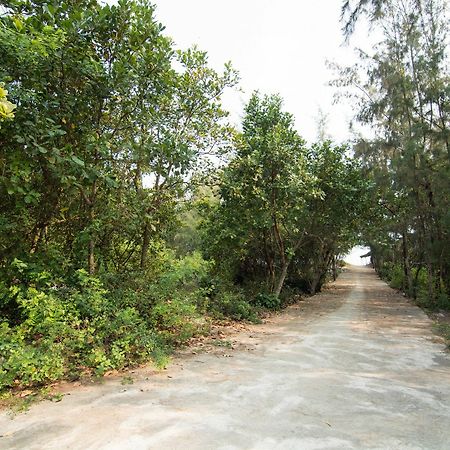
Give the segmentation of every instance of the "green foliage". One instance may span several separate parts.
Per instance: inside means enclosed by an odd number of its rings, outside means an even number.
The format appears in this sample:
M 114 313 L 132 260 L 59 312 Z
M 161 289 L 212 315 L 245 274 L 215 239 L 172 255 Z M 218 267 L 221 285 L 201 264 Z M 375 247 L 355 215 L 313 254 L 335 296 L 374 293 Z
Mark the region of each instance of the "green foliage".
M 216 293 L 212 299 L 209 308 L 211 313 L 217 318 L 221 319 L 229 317 L 229 318 L 240 321 L 248 321 L 258 323 L 259 321 L 257 313 L 254 307 L 247 301 L 242 293 L 234 292 L 230 290 L 224 290 Z
M 7 95 L 8 93 L 6 89 L 4 89 L 4 83 L 0 83 L 0 122 L 1 122 L 8 119 L 12 119 L 14 116 L 14 110 L 16 106 L 7 100 Z
M 339 254 L 344 254 L 356 243 L 367 213 L 371 189 L 370 181 L 363 173 L 359 164 L 347 156 L 347 146 L 336 146 L 328 141 L 315 144 L 308 148 L 293 127 L 293 117 L 282 110 L 281 99 L 275 96 L 261 98 L 255 93 L 247 106 L 243 126 L 243 133 L 236 142 L 236 156 L 224 170 L 221 179 L 220 201 L 204 211 L 207 218 L 204 223 L 206 253 L 214 259 L 219 270 L 234 282 L 247 288 L 252 296 L 261 289 L 258 283 L 269 293 L 279 296 L 286 280 L 297 285 L 303 285 L 312 293 L 318 291 Z M 251 288 L 251 284 L 256 284 L 256 289 Z
M 162 344 L 161 338 L 149 328 L 134 308 L 115 310 L 106 296 L 107 292 L 97 278 L 88 275 L 83 269 L 78 274 L 78 286 L 70 289 L 51 286 L 43 291 L 33 286 L 12 286 L 8 293 L 15 298 L 21 312 L 22 321 L 12 328 L 4 321 L 1 327 L 0 389 L 11 386 L 34 386 L 56 380 L 75 373 L 80 370 L 91 370 L 100 375 L 110 369 L 123 367 L 153 358 L 158 360 Z M 44 278 L 42 274 L 35 278 Z
M 202 331 L 205 325 L 203 319 L 201 319 L 194 305 L 188 301 L 181 299 L 175 299 L 173 300 L 161 301 L 156 304 L 152 310 L 151 318 L 152 325 L 159 330 L 166 340 L 171 343 L 184 343 L 195 335 Z
M 208 329 L 208 323 L 201 315 L 207 307 L 207 293 L 202 286 L 209 273 L 210 263 L 204 260 L 198 251 L 177 260 L 172 254 L 170 261 L 170 268 L 160 276 L 152 288 L 152 295 L 155 300 L 150 315 L 150 322 L 162 335 L 168 342 L 181 344 L 197 334 L 204 332 Z
M 151 359 L 163 363 L 167 346 L 184 341 L 208 327 L 201 315 L 208 309 L 208 297 L 203 285 L 211 266 L 192 247 L 178 253 L 184 258 L 176 258 L 166 244 L 179 228 L 179 213 L 195 180 L 201 182 L 210 163 L 211 147 L 221 156 L 228 148 L 232 131 L 221 105 L 221 93 L 237 83 L 237 74 L 228 63 L 220 74 L 208 66 L 208 55 L 198 49 L 175 50 L 172 40 L 163 34 L 164 27 L 155 20 L 154 7 L 145 0 L 123 0 L 112 6 L 95 0 L 49 3 L 21 1 L 5 2 L 0 19 L 0 199 L 0 322 L 2 327 L 0 387 L 33 386 L 86 372 L 100 374 Z
M 421 0 L 406 2 L 395 0 L 360 0 L 354 3 L 344 1 L 343 16 L 346 31 L 349 35 L 359 17 L 366 15 L 382 38 L 369 54 L 361 54 L 361 59 L 355 66 L 341 69 L 339 79 L 335 83 L 347 97 L 356 99 L 355 119 L 376 132 L 371 140 L 360 139 L 356 146 L 355 152 L 376 184 L 377 193 L 373 197 L 372 210 L 375 214 L 368 220 L 362 237 L 370 247 L 374 266 L 382 276 L 386 276 L 386 263 L 391 267 L 389 277 L 393 278 L 393 285 L 423 303 L 436 306 L 448 304 L 450 296 L 450 224 L 449 220 L 450 202 L 449 141 L 450 108 L 448 39 L 450 27 L 448 4 L 443 0 Z
M 50 262 L 56 267 L 69 266 L 68 270 L 85 266 L 91 275 L 102 269 L 119 271 L 147 268 L 153 244 L 166 238 L 176 225 L 177 204 L 188 189 L 187 175 L 208 165 L 205 155 L 213 146 L 220 154 L 225 149 L 230 132 L 219 100 L 223 90 L 236 83 L 236 74 L 228 63 L 221 74 L 208 67 L 207 54 L 195 48 L 184 51 L 174 51 L 171 39 L 163 35 L 163 27 L 154 20 L 154 8 L 147 1 L 129 0 L 110 6 L 95 2 L 61 2 L 51 7 L 32 2 L 9 2 L 0 20 L 0 81 L 5 80 L 10 88 L 9 97 L 20 105 L 14 121 L 4 122 L 0 131 L 1 147 L 9 150 L 0 155 L 0 196 L 5 200 L 0 207 L 0 262 L 8 264 L 14 257 L 29 261 L 31 257 Z
M 238 274 L 237 268 L 241 271 L 259 272 L 266 280 L 268 290 L 279 296 L 286 276 L 286 268 L 304 236 L 303 222 L 305 218 L 305 200 L 320 195 L 320 191 L 315 188 L 315 177 L 307 170 L 305 144 L 293 127 L 293 117 L 282 110 L 282 100 L 276 96 L 261 97 L 255 93 L 248 103 L 243 123 L 243 134 L 236 138 L 236 156 L 223 172 L 220 191 L 221 201 L 214 210 L 210 222 L 210 237 L 209 250 L 213 254 L 220 255 L 217 259 L 223 267 L 227 265 Z M 223 248 L 227 248 L 226 258 L 222 258 Z
M 438 323 L 433 326 L 436 333 L 442 336 L 445 340 L 447 348 L 450 349 L 450 324 L 448 323 Z
M 395 289 L 402 289 L 404 286 L 404 274 L 401 266 L 399 265 L 394 265 L 389 269 L 390 286 Z
M 430 283 L 428 272 L 422 268 L 411 268 L 411 276 L 413 280 L 413 296 L 419 306 L 430 309 L 442 309 L 446 310 L 450 309 L 450 304 L 449 297 L 444 293 L 434 299 L 429 297 L 429 290 L 428 288 Z M 387 281 L 392 288 L 406 291 L 408 286 L 407 277 L 405 273 L 404 266 L 399 263 L 385 262 L 378 272 L 380 277 Z M 439 282 L 436 278 L 432 277 L 431 282 L 434 285 Z
M 62 377 L 64 373 L 64 358 L 61 345 L 54 342 L 50 339 L 43 340 L 37 348 L 32 340 L 29 344 L 25 338 L 25 332 L 21 330 L 11 330 L 6 323 L 2 323 L 0 329 L 0 369 L 0 390 L 14 385 L 29 386 L 53 381 Z
M 261 293 L 260 293 L 254 298 L 253 302 L 256 306 L 268 309 L 275 310 L 279 309 L 281 306 L 281 301 L 280 297 L 273 294 Z

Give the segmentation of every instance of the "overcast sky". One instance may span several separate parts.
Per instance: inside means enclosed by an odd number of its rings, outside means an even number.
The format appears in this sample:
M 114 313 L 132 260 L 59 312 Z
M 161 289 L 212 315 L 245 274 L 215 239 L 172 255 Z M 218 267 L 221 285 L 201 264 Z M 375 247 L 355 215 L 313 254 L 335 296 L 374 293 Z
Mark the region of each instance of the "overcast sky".
M 243 108 L 253 90 L 258 90 L 263 93 L 278 93 L 285 99 L 285 109 L 295 115 L 297 128 L 303 137 L 309 141 L 315 140 L 317 133 L 317 120 L 319 107 L 329 116 L 328 131 L 332 138 L 340 142 L 349 138 L 348 123 L 351 113 L 349 106 L 331 104 L 334 90 L 326 85 L 334 75 L 326 66 L 327 59 L 342 63 L 350 63 L 356 60 L 352 48 L 344 46 L 339 21 L 342 0 L 229 0 L 225 1 L 199 0 L 155 0 L 157 8 L 156 17 L 166 28 L 166 34 L 173 38 L 178 48 L 187 48 L 194 44 L 208 52 L 211 65 L 218 70 L 229 60 L 240 73 L 242 93 L 236 92 L 227 94 L 224 99 L 225 106 L 230 111 L 233 122 L 239 123 Z M 351 43 L 367 47 L 366 31 L 361 28 Z

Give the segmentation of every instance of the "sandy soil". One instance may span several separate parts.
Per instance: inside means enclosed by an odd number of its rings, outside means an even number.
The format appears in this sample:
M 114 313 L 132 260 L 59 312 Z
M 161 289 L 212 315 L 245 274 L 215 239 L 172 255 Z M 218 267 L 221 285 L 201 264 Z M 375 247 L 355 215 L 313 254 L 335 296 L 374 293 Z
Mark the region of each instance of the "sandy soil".
M 371 269 L 352 267 L 322 293 L 297 304 L 262 325 L 246 326 L 241 329 L 218 329 L 214 341 L 198 342 L 197 348 L 186 350 L 177 356 L 167 370 L 158 372 L 148 367 L 135 371 L 133 385 L 122 385 L 119 378 L 112 378 L 100 385 L 71 387 L 60 403 L 42 402 L 28 412 L 12 419 L 7 413 L 0 414 L 0 448 L 13 449 L 298 449 L 448 449 L 450 440 L 450 359 L 441 340 L 431 333 L 431 322 L 425 314 L 379 280 Z

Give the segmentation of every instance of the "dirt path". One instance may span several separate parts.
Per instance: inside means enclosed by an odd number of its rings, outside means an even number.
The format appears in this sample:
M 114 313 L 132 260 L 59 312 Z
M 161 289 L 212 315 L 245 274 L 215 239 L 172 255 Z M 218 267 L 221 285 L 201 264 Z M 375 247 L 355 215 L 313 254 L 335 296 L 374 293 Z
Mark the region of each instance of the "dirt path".
M 184 449 L 296 449 L 440 449 L 450 449 L 450 357 L 430 330 L 430 322 L 421 310 L 407 302 L 377 278 L 371 269 L 352 268 L 323 293 L 289 309 L 270 323 L 249 329 L 229 338 L 240 343 L 238 350 L 224 349 L 220 352 L 194 354 L 176 359 L 169 369 L 151 377 L 142 369 L 133 385 L 124 386 L 116 379 L 101 385 L 79 388 L 56 404 L 42 403 L 12 420 L 5 414 L 0 416 L 0 448 L 15 449 Z

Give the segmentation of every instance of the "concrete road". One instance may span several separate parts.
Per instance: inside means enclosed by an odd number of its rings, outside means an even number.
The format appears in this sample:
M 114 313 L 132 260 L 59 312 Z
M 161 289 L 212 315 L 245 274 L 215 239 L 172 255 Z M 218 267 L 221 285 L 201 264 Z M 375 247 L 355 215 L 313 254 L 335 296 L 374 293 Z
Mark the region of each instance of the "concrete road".
M 120 380 L 110 380 L 101 385 L 75 388 L 59 403 L 43 402 L 13 419 L 4 413 L 0 416 L 0 447 L 10 449 L 185 449 L 294 449 L 298 450 L 317 449 L 450 449 L 450 359 L 443 346 L 430 330 L 430 322 L 423 312 L 378 280 L 371 269 L 352 267 L 323 293 L 290 308 L 270 323 L 257 326 L 229 338 L 241 344 L 237 350 L 223 349 L 222 353 L 202 353 L 176 358 L 168 370 L 149 376 L 149 368 L 139 371 L 134 385 L 122 386 Z

